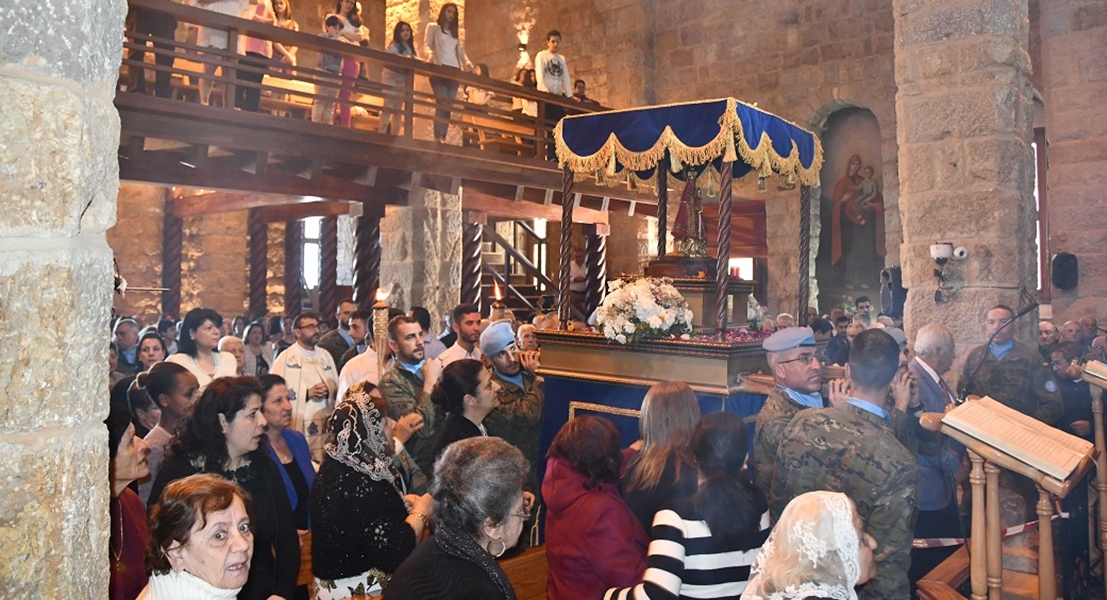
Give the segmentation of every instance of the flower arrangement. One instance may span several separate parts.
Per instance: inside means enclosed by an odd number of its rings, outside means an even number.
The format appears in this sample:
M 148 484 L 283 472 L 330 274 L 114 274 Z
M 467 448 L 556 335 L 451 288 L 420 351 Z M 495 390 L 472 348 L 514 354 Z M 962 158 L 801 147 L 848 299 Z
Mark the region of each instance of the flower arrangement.
M 646 338 L 669 337 L 687 335 L 692 331 L 692 313 L 683 297 L 668 278 L 642 278 L 616 279 L 608 283 L 608 294 L 597 312 L 597 327 L 604 336 L 621 344 L 639 341 Z

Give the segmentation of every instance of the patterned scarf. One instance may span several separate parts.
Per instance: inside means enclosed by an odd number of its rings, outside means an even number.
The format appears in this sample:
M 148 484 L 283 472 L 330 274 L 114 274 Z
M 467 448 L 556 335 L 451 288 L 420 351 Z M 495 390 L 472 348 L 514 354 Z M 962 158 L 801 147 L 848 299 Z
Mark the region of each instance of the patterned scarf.
M 347 391 L 345 399 L 333 410 L 329 424 L 335 436 L 335 442 L 326 444 L 325 451 L 330 457 L 376 481 L 386 481 L 393 484 L 392 460 L 387 450 L 393 442 L 384 436 L 384 417 L 379 411 L 370 395 L 359 385 Z
M 515 600 L 515 595 L 512 587 L 505 573 L 493 557 L 485 549 L 480 547 L 471 537 L 451 527 L 438 523 L 434 533 L 434 537 L 440 546 L 447 554 L 476 563 L 492 580 L 496 586 L 507 600 Z

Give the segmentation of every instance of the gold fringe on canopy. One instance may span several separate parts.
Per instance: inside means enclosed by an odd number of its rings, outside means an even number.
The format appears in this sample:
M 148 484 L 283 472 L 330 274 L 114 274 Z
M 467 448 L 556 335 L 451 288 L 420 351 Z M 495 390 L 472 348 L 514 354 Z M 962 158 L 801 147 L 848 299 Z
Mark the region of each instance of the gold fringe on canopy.
M 653 170 L 668 150 L 671 162 L 670 167 L 675 174 L 685 166 L 697 166 L 721 157 L 726 161 L 735 161 L 739 158 L 752 167 L 751 174 L 756 173 L 760 177 L 766 177 L 775 172 L 808 186 L 819 186 L 819 172 L 823 159 L 823 150 L 819 138 L 813 134 L 814 148 L 814 159 L 810 167 L 802 167 L 798 147 L 793 139 L 790 154 L 782 156 L 773 149 L 771 140 L 767 132 L 763 132 L 755 147 L 750 146 L 737 111 L 739 100 L 727 97 L 725 113 L 719 118 L 720 132 L 713 140 L 700 147 L 686 146 L 667 125 L 652 147 L 639 153 L 627 150 L 613 133 L 597 152 L 588 156 L 577 155 L 565 144 L 562 132 L 563 120 L 556 125 L 554 134 L 559 166 L 568 168 L 575 173 L 594 174 L 601 171 L 614 176 L 616 162 L 633 171 Z M 701 102 L 680 104 L 700 104 Z

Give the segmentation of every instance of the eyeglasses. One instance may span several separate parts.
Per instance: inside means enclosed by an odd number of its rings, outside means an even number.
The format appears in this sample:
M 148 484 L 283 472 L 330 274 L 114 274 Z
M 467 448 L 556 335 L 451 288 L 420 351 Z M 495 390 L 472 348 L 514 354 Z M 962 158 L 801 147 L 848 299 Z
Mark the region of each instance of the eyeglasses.
M 793 359 L 782 361 L 780 361 L 776 364 L 786 364 L 794 362 L 798 362 L 805 366 L 809 366 L 815 361 L 819 360 L 815 354 L 801 354 L 801 355 Z
M 305 330 L 318 330 L 320 325 L 316 324 L 311 324 L 309 325 L 304 325 L 296 328 L 296 329 Z
M 524 506 L 521 513 L 513 513 L 509 516 L 514 516 L 522 518 L 524 521 L 530 519 L 532 515 L 532 512 L 530 508 L 526 506 Z

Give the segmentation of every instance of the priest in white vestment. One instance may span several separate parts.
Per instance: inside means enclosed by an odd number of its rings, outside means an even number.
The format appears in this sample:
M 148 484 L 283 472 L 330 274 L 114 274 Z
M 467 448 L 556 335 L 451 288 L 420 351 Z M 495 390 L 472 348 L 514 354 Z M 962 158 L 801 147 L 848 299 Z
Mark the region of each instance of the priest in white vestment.
M 315 346 L 321 338 L 318 319 L 313 313 L 300 313 L 293 323 L 296 343 L 277 356 L 271 369 L 272 373 L 283 377 L 286 381 L 293 410 L 291 427 L 302 433 L 307 439 L 312 458 L 317 464 L 322 462 L 324 444 L 328 441 L 329 434 L 326 430 L 326 424 L 334 407 L 338 380 L 338 372 L 330 353 Z

